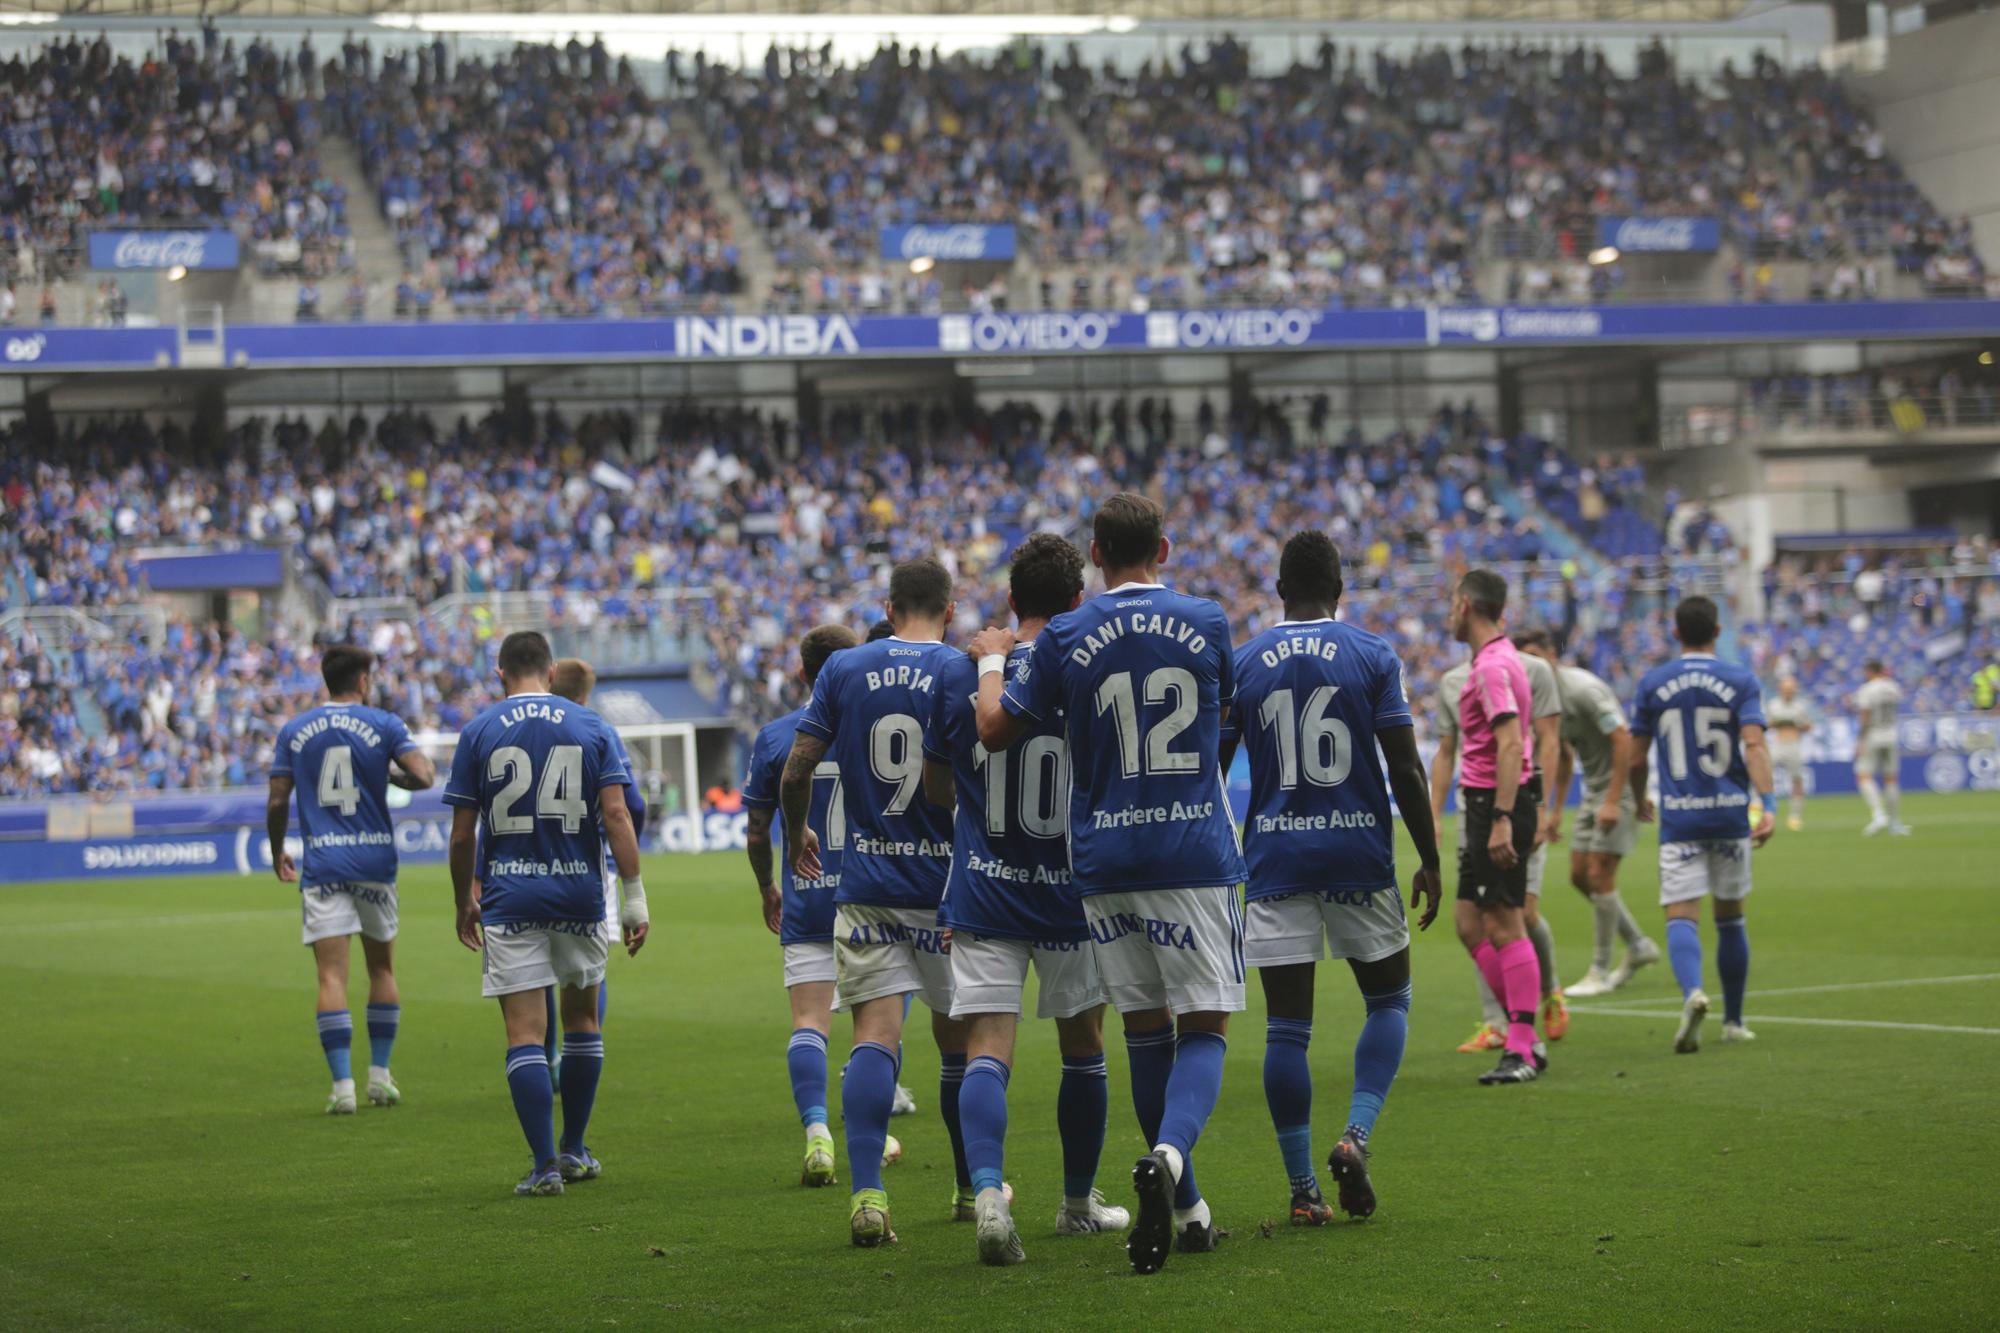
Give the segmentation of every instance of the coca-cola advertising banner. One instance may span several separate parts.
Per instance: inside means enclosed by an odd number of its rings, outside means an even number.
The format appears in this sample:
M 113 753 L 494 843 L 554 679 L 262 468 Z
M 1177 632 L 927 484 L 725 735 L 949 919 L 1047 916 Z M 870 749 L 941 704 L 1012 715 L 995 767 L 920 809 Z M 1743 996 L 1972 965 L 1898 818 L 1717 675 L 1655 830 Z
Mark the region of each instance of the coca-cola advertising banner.
M 178 267 L 193 270 L 226 270 L 239 268 L 240 249 L 237 237 L 230 230 L 150 230 L 94 232 L 89 237 L 90 268 L 99 270 L 162 271 Z
M 1607 217 L 1598 219 L 1598 243 L 1625 252 L 1715 252 L 1720 246 L 1720 223 L 1713 217 L 1646 216 Z
M 1013 224 L 975 224 L 927 223 L 883 228 L 880 235 L 880 256 L 885 259 L 906 261 L 924 258 L 939 262 L 979 262 L 1012 261 L 1016 255 L 1016 233 Z

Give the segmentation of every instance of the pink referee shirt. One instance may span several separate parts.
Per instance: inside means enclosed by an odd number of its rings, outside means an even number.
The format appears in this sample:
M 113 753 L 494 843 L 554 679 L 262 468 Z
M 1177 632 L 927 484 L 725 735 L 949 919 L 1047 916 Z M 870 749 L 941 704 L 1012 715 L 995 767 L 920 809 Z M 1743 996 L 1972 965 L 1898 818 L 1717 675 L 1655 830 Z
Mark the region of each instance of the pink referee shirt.
M 1497 636 L 1477 652 L 1471 663 L 1470 674 L 1460 698 L 1462 787 L 1488 789 L 1497 788 L 1497 745 L 1493 726 L 1498 719 L 1511 716 L 1519 722 L 1522 741 L 1521 783 L 1531 780 L 1533 768 L 1533 732 L 1526 720 L 1532 716 L 1530 689 L 1526 670 L 1516 649 L 1505 635 Z

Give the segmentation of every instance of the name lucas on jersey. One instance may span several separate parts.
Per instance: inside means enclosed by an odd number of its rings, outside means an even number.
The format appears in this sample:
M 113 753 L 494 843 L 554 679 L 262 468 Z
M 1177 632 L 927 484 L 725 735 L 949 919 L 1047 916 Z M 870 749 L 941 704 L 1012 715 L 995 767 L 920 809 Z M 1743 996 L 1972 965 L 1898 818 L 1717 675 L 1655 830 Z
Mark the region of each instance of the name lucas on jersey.
M 1190 653 L 1199 656 L 1207 647 L 1205 636 L 1192 626 L 1174 616 L 1144 611 L 1135 611 L 1127 616 L 1107 621 L 1085 635 L 1081 644 L 1072 650 L 1071 659 L 1079 666 L 1089 666 L 1097 653 L 1112 643 L 1134 633 L 1150 634 L 1168 638 L 1186 647 Z

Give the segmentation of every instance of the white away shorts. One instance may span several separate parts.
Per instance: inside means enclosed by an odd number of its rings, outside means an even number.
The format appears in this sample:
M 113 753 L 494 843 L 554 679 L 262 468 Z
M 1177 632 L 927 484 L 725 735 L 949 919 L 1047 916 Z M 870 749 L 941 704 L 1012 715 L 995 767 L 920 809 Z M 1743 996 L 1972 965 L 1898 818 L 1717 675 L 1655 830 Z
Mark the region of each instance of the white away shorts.
M 1795 742 L 1791 744 L 1773 743 L 1770 748 L 1774 780 L 1774 791 L 1781 796 L 1789 797 L 1795 779 L 1806 775 L 1807 771 L 1802 746 Z
M 1570 838 L 1571 851 L 1578 853 L 1602 853 L 1622 858 L 1629 855 L 1637 844 L 1638 828 L 1636 799 L 1628 786 L 1620 797 L 1618 823 L 1608 830 L 1601 829 L 1596 817 L 1608 792 L 1608 787 L 1586 788 L 1573 822 Z
M 1245 960 L 1250 967 L 1272 967 L 1316 962 L 1327 957 L 1373 963 L 1409 947 L 1409 929 L 1398 888 L 1391 886 L 1374 892 L 1346 890 L 1311 890 L 1251 901 L 1246 905 Z
M 1126 891 L 1094 895 L 1084 899 L 1094 958 L 1108 1000 L 1120 1013 L 1165 1008 L 1177 1015 L 1190 1012 L 1237 1012 L 1245 1009 L 1242 903 L 1236 886 Z
M 1732 901 L 1746 898 L 1752 889 L 1750 839 L 1743 838 L 1680 842 L 1662 842 L 1660 846 L 1661 905 L 1692 901 L 1711 895 L 1718 899 Z
M 396 937 L 398 926 L 398 906 L 395 884 L 349 882 L 312 885 L 301 889 L 302 921 L 302 943 L 309 946 L 319 940 L 360 934 L 380 942 L 392 941 Z
M 491 997 L 559 985 L 582 989 L 600 984 L 605 976 L 610 944 L 598 923 L 555 922 L 488 925 L 483 932 L 482 965 L 482 995 Z
M 843 1009 L 886 996 L 914 993 L 936 1014 L 950 1015 L 952 1004 L 952 969 L 935 909 L 907 909 L 846 903 L 835 908 L 834 941 L 839 1006 Z
M 831 940 L 793 943 L 783 945 L 784 984 L 787 989 L 806 983 L 836 981 L 835 949 Z
M 1894 739 L 1884 741 L 1865 741 L 1857 750 L 1855 764 L 1856 772 L 1865 774 L 1879 781 L 1896 781 L 1900 770 L 1899 747 Z
M 1105 1003 L 1090 945 L 1086 942 L 1038 942 L 974 934 L 954 929 L 949 956 L 953 981 L 953 1018 L 994 1012 L 1021 1015 L 1025 980 L 1031 961 L 1039 982 L 1036 1018 L 1069 1018 Z

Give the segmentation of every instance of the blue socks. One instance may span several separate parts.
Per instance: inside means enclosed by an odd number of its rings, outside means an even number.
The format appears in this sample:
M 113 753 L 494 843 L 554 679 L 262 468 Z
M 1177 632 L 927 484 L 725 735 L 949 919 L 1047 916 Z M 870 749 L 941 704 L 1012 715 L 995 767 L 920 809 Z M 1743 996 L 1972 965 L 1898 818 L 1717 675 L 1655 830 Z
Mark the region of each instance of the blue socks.
M 345 1009 L 317 1012 L 316 1019 L 321 1046 L 333 1079 L 337 1082 L 351 1081 L 351 1047 L 353 1028 L 350 1012 Z
M 1148 1151 L 1163 1141 L 1161 1132 L 1168 1096 L 1168 1088 L 1176 1061 L 1175 1028 L 1170 1024 L 1152 1032 L 1126 1032 L 1129 1072 L 1134 1108 Z M 1190 1155 L 1183 1149 L 1183 1172 L 1175 1193 L 1175 1208 L 1191 1208 L 1200 1201 Z
M 1065 1199 L 1080 1200 L 1089 1198 L 1103 1149 L 1108 1115 L 1108 1079 L 1105 1057 L 1101 1053 L 1090 1057 L 1064 1057 L 1058 1098 L 1057 1115 L 1062 1146 Z
M 1189 1032 L 1180 1037 L 1177 1057 L 1168 1082 L 1158 1142 L 1176 1148 L 1184 1159 L 1191 1153 L 1219 1098 L 1227 1040 L 1217 1033 Z
M 1008 1116 L 1006 1097 L 1010 1068 L 996 1057 L 982 1056 L 966 1062 L 959 1094 L 959 1112 L 965 1159 L 974 1191 L 1001 1187 L 1003 1179 L 1004 1145 Z
M 897 1062 L 895 1052 L 876 1042 L 860 1042 L 853 1047 L 842 1089 L 850 1175 L 853 1190 L 882 1189 L 882 1159 L 896 1084 Z
M 1715 922 L 1717 934 L 1717 964 L 1724 992 L 1725 1006 L 1725 1022 L 1741 1026 L 1750 959 L 1750 952 L 1745 919 L 1740 917 L 1719 919 Z
M 563 1120 L 562 1151 L 581 1153 L 604 1061 L 604 1048 L 601 1033 L 565 1033 L 562 1039 L 564 1069 L 561 1086 Z
M 1308 1055 L 1312 1021 L 1274 1017 L 1267 1019 L 1267 1042 L 1264 1067 L 1264 1088 L 1290 1185 L 1295 1194 L 1317 1188 L 1310 1127 L 1312 1086 Z
M 960 1053 L 940 1053 L 940 1111 L 946 1127 L 952 1150 L 958 1188 L 962 1191 L 972 1188 L 967 1159 L 961 1113 L 961 1090 L 967 1064 L 966 1054 Z
M 1676 917 L 1667 922 L 1668 953 L 1674 975 L 1684 997 L 1701 986 L 1703 967 L 1702 947 L 1697 923 L 1692 919 Z
M 1363 996 L 1367 1015 L 1356 1043 L 1354 1058 L 1354 1077 L 1347 1130 L 1365 1147 L 1396 1075 L 1405 1049 L 1412 990 L 1408 982 L 1392 993 Z
M 370 1063 L 372 1067 L 385 1069 L 389 1067 L 393 1046 L 399 1029 L 400 1004 L 371 1004 L 366 1008 L 366 1023 L 370 1044 Z
M 799 1028 L 791 1034 L 787 1052 L 788 1069 L 795 1101 L 802 1127 L 828 1124 L 826 1105 L 827 1081 L 827 1035 L 811 1028 Z
M 538 1044 L 509 1047 L 506 1054 L 506 1074 L 516 1112 L 537 1166 L 553 1163 L 557 1154 L 553 1116 L 553 1095 L 544 1048 Z

